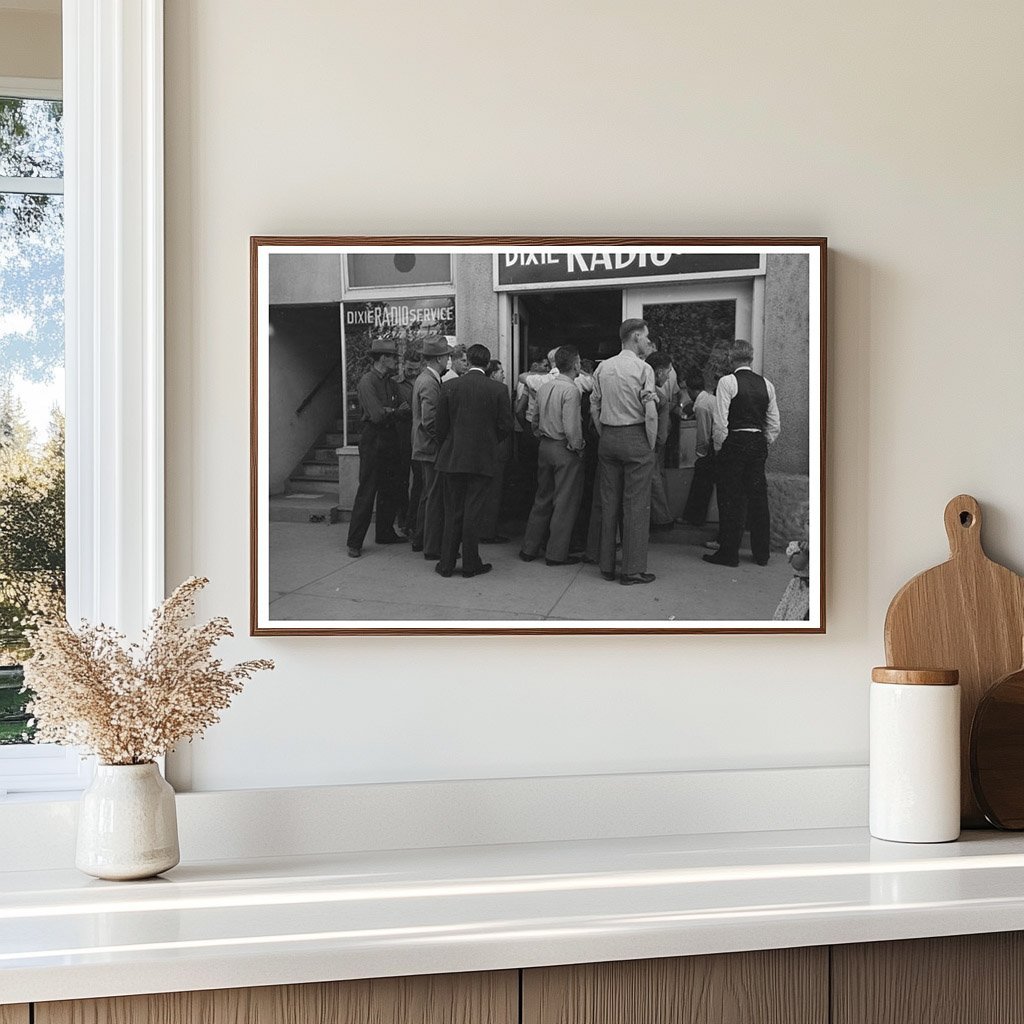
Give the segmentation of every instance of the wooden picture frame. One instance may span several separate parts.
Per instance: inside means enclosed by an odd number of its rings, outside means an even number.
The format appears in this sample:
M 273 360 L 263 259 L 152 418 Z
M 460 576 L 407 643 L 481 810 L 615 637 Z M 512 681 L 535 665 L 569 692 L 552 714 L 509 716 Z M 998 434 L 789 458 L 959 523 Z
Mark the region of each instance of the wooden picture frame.
M 250 566 L 252 635 L 825 633 L 825 484 L 827 240 L 819 238 L 409 236 L 405 237 L 257 236 L 250 239 Z M 429 471 L 410 455 L 411 398 L 423 346 L 436 351 L 439 337 L 463 347 L 484 344 L 506 373 L 509 437 L 493 448 L 495 424 L 470 418 L 469 404 L 456 398 L 479 379 L 441 386 L 449 451 L 431 465 L 442 506 L 445 481 L 458 516 L 463 500 L 456 487 L 457 451 L 480 442 L 504 474 L 467 475 L 487 490 L 488 512 L 471 507 L 467 550 L 486 527 L 505 540 L 478 549 L 495 571 L 452 562 L 450 577 L 403 539 L 399 524 L 416 531 L 411 485 Z M 632 373 L 645 382 L 651 342 L 672 359 L 651 407 L 661 410 L 653 471 L 655 532 L 641 538 L 642 484 L 615 484 L 632 457 L 613 450 L 616 438 L 643 439 L 646 427 L 633 419 Z M 538 463 L 550 486 L 570 450 L 586 468 L 565 470 L 595 482 L 576 508 L 571 557 L 549 559 L 547 552 L 565 548 L 564 531 L 522 533 L 533 509 Z M 540 432 L 537 398 L 552 379 L 544 354 L 567 345 L 576 348 L 583 374 L 552 385 L 573 410 L 578 397 L 590 443 L 575 451 L 546 410 L 548 436 Z M 754 529 L 735 560 L 713 546 L 717 506 L 692 479 L 710 480 L 711 463 L 723 495 L 726 548 L 744 527 Z M 621 500 L 625 486 L 632 527 L 586 533 L 587 520 Z M 367 482 L 359 503 L 360 464 L 386 497 L 379 521 L 366 525 Z M 635 318 L 647 323 L 626 338 L 631 354 L 620 355 L 619 325 Z M 393 352 L 410 384 L 396 382 L 385 350 Z M 587 541 L 597 564 L 573 561 Z M 750 342 L 749 372 L 733 342 Z M 586 408 L 596 402 L 604 448 Z M 770 455 L 758 470 L 759 430 Z M 698 456 L 700 440 L 725 455 Z M 704 527 L 677 522 L 699 519 L 702 505 L 709 517 Z M 376 424 L 365 405 L 384 410 Z M 518 556 L 531 537 L 537 550 Z M 563 524 L 569 498 L 559 497 Z

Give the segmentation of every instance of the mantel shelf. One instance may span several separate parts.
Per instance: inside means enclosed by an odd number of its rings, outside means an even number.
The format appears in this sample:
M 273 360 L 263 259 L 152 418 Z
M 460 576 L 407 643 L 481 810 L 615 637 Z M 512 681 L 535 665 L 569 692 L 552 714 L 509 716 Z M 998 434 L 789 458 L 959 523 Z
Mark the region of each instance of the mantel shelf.
M 1024 929 L 1024 837 L 997 832 L 966 832 L 959 843 L 909 847 L 870 839 L 863 829 L 833 829 L 535 843 L 185 863 L 157 880 L 124 884 L 97 882 L 70 870 L 0 873 L 0 1003 L 524 967 L 1017 930 Z

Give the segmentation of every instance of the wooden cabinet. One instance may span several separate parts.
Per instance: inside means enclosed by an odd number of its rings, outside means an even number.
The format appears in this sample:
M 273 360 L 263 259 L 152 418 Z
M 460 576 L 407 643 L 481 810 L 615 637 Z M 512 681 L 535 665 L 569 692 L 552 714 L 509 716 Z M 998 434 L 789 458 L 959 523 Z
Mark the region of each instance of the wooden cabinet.
M 1024 1020 L 1024 932 L 565 966 L 535 969 L 413 977 L 37 1003 L 32 1017 L 28 1006 L 0 1006 L 0 1024 L 150 1024 L 1006 1024 Z
M 826 1024 L 828 1017 L 828 948 L 818 947 L 534 969 L 523 971 L 523 1024 Z
M 495 972 L 428 976 L 194 992 L 41 1003 L 35 1005 L 35 1024 L 518 1024 L 518 971 Z M 19 1018 L 11 1024 L 25 1024 Z
M 833 1024 L 1002 1024 L 1024 1020 L 1024 933 L 998 933 L 990 934 L 862 944 L 832 947 L 831 979 Z

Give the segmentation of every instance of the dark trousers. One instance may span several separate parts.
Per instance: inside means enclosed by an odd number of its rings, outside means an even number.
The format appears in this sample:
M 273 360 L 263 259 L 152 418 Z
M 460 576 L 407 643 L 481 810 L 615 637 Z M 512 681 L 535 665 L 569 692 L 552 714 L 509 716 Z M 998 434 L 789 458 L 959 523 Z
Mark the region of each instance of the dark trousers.
M 668 501 L 665 471 L 665 447 L 662 443 L 655 448 L 655 467 L 652 477 L 651 512 L 651 524 L 660 526 L 672 523 L 673 518 Z
M 536 495 L 527 525 L 522 550 L 529 555 L 536 555 L 548 534 L 546 557 L 554 561 L 565 561 L 568 556 L 572 533 L 581 499 L 583 479 L 583 463 L 581 457 L 567 449 L 564 442 L 545 437 L 540 440 L 538 467 L 538 482 Z
M 398 524 L 409 533 L 414 533 L 423 486 L 423 480 L 421 463 L 410 459 L 405 468 L 404 475 L 407 481 L 411 470 L 411 485 L 403 489 L 406 500 L 404 506 L 399 509 Z
M 436 470 L 434 462 L 416 460 L 413 464 L 419 466 L 422 478 L 422 483 L 412 540 L 413 546 L 422 548 L 424 553 L 436 557 L 440 555 L 444 518 L 444 503 L 441 476 Z
M 399 489 L 401 485 L 401 456 L 393 426 L 379 427 L 370 423 L 363 423 L 359 441 L 359 484 L 353 507 L 347 543 L 350 548 L 361 549 L 376 506 L 375 536 L 378 540 L 395 536 L 394 523 L 399 505 Z
M 491 478 L 480 474 L 458 473 L 441 473 L 444 498 L 444 526 L 440 562 L 442 570 L 454 569 L 460 542 L 462 546 L 462 571 L 474 570 L 480 566 L 479 545 L 484 508 Z
M 770 541 L 770 522 L 765 471 L 767 443 L 762 433 L 742 432 L 730 432 L 715 459 L 719 501 L 720 525 L 720 542 L 719 554 L 729 559 L 737 559 L 745 525 L 750 529 L 752 555 L 756 561 L 768 561 Z
M 602 572 L 614 573 L 617 528 L 621 514 L 622 524 L 622 575 L 632 575 L 646 571 L 649 535 L 652 476 L 655 468 L 655 454 L 648 443 L 644 424 L 620 427 L 603 426 L 599 447 L 599 483 L 601 502 L 601 524 L 599 562 Z
M 483 538 L 488 539 L 497 536 L 502 503 L 503 486 L 505 476 L 506 460 L 500 459 L 494 466 L 495 472 L 489 485 L 481 529 Z
M 583 473 L 582 496 L 572 539 L 571 550 L 586 550 L 588 556 L 597 562 L 597 540 L 590 544 L 590 532 L 592 516 L 592 508 L 597 494 L 597 504 L 599 510 L 599 496 L 596 485 L 598 462 L 597 452 L 598 448 L 598 440 L 595 432 L 592 438 L 588 435 L 583 462 Z
M 707 519 L 710 503 L 715 486 L 715 465 L 713 452 L 709 451 L 707 455 L 698 457 L 694 464 L 693 476 L 682 517 L 686 523 L 697 526 L 703 526 Z
M 538 455 L 538 441 L 531 433 L 524 433 L 515 434 L 516 458 L 507 468 L 510 477 L 509 502 L 506 511 L 510 518 L 526 518 L 532 506 L 536 486 Z

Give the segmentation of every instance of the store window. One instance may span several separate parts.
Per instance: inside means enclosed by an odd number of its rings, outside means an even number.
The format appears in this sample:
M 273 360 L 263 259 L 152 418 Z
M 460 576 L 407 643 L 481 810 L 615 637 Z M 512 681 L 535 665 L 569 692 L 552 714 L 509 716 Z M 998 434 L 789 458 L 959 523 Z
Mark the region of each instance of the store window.
M 452 284 L 452 263 L 450 253 L 418 253 L 403 251 L 382 253 L 347 254 L 347 288 L 399 288 L 412 286 Z
M 360 378 L 370 367 L 372 360 L 370 351 L 375 341 L 395 344 L 399 357 L 399 375 L 413 377 L 417 371 L 415 359 L 421 351 L 424 339 L 435 335 L 456 336 L 455 296 L 344 302 L 342 312 L 346 402 L 344 416 L 346 445 L 358 445 L 361 421 L 357 390 Z
M 64 281 L 63 114 L 61 100 L 0 94 L 0 748 L 30 743 L 33 729 L 24 705 L 31 695 L 23 693 L 21 663 L 31 652 L 31 634 L 25 619 L 33 607 L 63 603 L 65 583 L 64 466 Z

